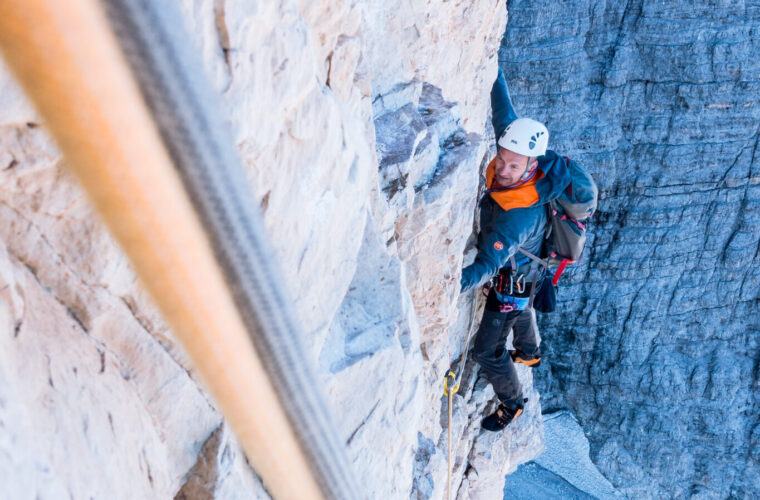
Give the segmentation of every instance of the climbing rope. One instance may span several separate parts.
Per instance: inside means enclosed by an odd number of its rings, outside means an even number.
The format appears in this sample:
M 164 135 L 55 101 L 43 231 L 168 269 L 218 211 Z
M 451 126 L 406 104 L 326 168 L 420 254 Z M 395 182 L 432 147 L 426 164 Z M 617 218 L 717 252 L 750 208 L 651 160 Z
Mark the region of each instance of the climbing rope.
M 480 292 L 475 291 L 472 299 L 468 331 L 463 348 L 460 363 L 455 374 L 453 370 L 449 369 L 444 379 L 444 393 L 448 398 L 447 454 L 447 488 L 446 499 L 450 500 L 452 468 L 452 427 L 453 405 L 453 396 L 459 390 L 467 356 L 469 343 L 472 335 L 474 323 L 474 316 L 477 309 Z
M 173 330 L 244 449 L 247 457 L 274 499 L 351 499 L 363 498 L 345 453 L 343 440 L 337 433 L 300 337 L 299 327 L 283 286 L 261 217 L 255 204 L 215 94 L 203 76 L 205 72 L 185 34 L 173 3 L 148 0 L 30 0 L 0 2 L 0 49 L 37 108 L 68 162 Z
M 451 496 L 450 496 L 452 473 L 452 415 L 453 411 L 452 408 L 454 391 L 449 391 L 448 396 L 448 431 L 447 444 L 448 449 L 447 452 L 447 461 L 448 465 L 447 470 L 447 488 L 446 499 L 450 500 Z
M 360 488 L 346 455 L 344 441 L 337 433 L 322 391 L 313 382 L 318 379 L 303 343 L 298 319 L 292 310 L 292 299 L 288 295 L 258 207 L 254 201 L 233 140 L 228 131 L 217 94 L 203 76 L 205 71 L 182 24 L 176 21 L 182 17 L 171 2 L 159 2 L 152 0 L 106 0 L 105 5 L 107 14 L 168 150 L 197 211 L 247 329 L 252 343 L 261 355 L 262 361 L 323 495 L 328 498 L 353 500 L 361 497 Z
M 449 370 L 444 380 L 444 394 L 455 394 L 459 389 L 468 350 L 468 347 L 472 334 L 474 322 L 474 316 L 477 309 L 478 301 L 480 294 L 475 292 L 472 299 L 468 331 L 464 344 L 461 361 L 457 369 L 457 373 L 450 369 Z

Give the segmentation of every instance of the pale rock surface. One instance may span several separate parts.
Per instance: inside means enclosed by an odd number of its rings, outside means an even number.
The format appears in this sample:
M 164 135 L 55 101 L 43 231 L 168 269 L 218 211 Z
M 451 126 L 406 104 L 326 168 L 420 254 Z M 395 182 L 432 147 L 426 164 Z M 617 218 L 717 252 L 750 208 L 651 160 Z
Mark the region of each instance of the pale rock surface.
M 315 364 L 355 471 L 369 498 L 443 498 L 446 487 L 446 402 L 440 386 L 450 363 L 461 356 L 468 325 L 471 296 L 458 297 L 458 279 L 472 226 L 480 172 L 490 158 L 489 91 L 496 72 L 496 52 L 507 22 L 504 2 L 418 0 L 349 2 L 177 0 L 193 42 L 222 101 L 255 198 L 259 202 L 309 351 L 305 355 Z M 214 498 L 268 498 L 169 329 L 138 282 L 128 262 L 99 221 L 33 112 L 5 71 L 0 71 L 0 242 L 0 481 L 15 498 L 55 498 L 63 490 L 75 497 Z M 506 433 L 483 435 L 478 427 L 482 413 L 492 408 L 493 393 L 471 361 L 466 364 L 462 387 L 454 399 L 454 490 L 459 498 L 499 498 L 506 473 L 543 451 L 543 431 L 538 397 L 528 368 L 518 367 L 529 402 L 524 416 Z
M 2 416 L 3 438 L 13 443 L 1 453 L 13 463 L 25 463 L 31 481 L 4 480 L 15 498 L 55 498 L 58 491 L 69 491 L 74 498 L 109 497 L 109 480 L 94 481 L 91 470 L 99 470 L 102 478 L 130 477 L 130 488 L 142 488 L 146 497 L 173 495 L 195 460 L 198 449 L 222 419 L 191 374 L 184 355 L 139 286 L 123 255 L 95 216 L 77 184 L 58 159 L 58 154 L 40 127 L 4 127 L 0 142 L 17 163 L 3 170 L 0 197 L 0 239 L 2 243 L 2 304 L 5 312 L 2 328 L 4 378 L 0 398 L 24 417 Z M 116 497 L 131 498 L 131 490 L 125 487 Z M 14 465 L 0 469 L 16 477 Z

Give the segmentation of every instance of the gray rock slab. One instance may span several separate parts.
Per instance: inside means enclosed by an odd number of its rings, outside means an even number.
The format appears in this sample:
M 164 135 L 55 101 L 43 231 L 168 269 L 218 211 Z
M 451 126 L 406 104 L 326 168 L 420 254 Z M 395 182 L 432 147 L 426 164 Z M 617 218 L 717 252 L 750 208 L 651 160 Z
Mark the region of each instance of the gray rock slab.
M 598 470 L 589 458 L 589 443 L 575 417 L 568 411 L 560 411 L 544 415 L 544 426 L 546 451 L 531 463 L 520 467 L 516 473 L 507 477 L 507 487 L 504 492 L 526 491 L 531 492 L 529 487 L 523 488 L 520 481 L 523 476 L 517 473 L 527 474 L 531 470 L 531 485 L 536 487 L 540 492 L 542 487 L 552 490 L 556 488 L 560 491 L 567 488 L 561 484 L 566 483 L 578 490 L 574 495 L 580 498 L 588 497 L 609 500 L 624 498 Z
M 504 490 L 504 499 L 517 500 L 593 500 L 596 498 L 575 487 L 560 476 L 546 469 L 535 462 L 530 462 L 519 467 L 517 471 L 508 476 Z
M 631 498 L 760 498 L 760 467 L 757 460 L 757 430 L 760 412 L 760 282 L 756 270 L 760 264 L 760 155 L 758 151 L 760 72 L 759 3 L 600 2 L 595 0 L 534 2 L 514 0 L 508 3 L 510 18 L 499 56 L 518 114 L 545 121 L 551 134 L 550 148 L 568 155 L 593 172 L 600 188 L 599 210 L 589 224 L 591 233 L 583 263 L 561 279 L 558 311 L 540 320 L 548 369 L 536 373 L 536 384 L 543 396 L 544 410 L 572 408 L 589 438 L 591 458 L 616 488 Z

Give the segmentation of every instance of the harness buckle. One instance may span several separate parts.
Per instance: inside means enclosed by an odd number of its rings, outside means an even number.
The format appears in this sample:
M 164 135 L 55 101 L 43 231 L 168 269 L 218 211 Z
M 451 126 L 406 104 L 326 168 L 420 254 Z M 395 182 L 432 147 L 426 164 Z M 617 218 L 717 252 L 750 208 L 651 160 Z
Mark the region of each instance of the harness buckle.
M 505 313 L 513 311 L 518 310 L 518 305 L 513 303 L 503 303 L 499 305 L 500 312 Z

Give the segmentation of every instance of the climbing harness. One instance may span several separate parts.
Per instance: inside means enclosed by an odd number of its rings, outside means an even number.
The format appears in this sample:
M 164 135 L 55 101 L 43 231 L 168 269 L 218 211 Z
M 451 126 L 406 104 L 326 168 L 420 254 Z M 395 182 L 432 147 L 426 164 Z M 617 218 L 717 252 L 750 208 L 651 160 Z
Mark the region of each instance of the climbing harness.
M 500 302 L 499 307 L 499 312 L 505 313 L 515 311 L 520 311 L 525 309 L 529 302 L 529 298 L 525 297 L 524 298 L 508 296 L 496 293 L 496 295 Z
M 499 310 L 503 313 L 523 310 L 532 305 L 532 300 L 537 290 L 537 284 L 543 281 L 547 269 L 531 262 L 531 258 L 525 258 L 518 263 L 513 255 L 510 259 L 510 266 L 501 269 L 484 287 L 484 296 L 488 294 L 489 289 L 493 290 L 499 302 Z M 518 269 L 522 269 L 530 262 L 530 268 L 524 272 L 519 272 Z M 527 291 L 530 278 L 530 293 Z M 534 255 L 527 252 L 523 252 L 527 255 Z
M 450 367 L 444 379 L 444 393 L 447 397 L 447 410 L 448 416 L 447 439 L 447 460 L 448 464 L 447 473 L 447 488 L 446 499 L 449 500 L 451 491 L 452 459 L 451 455 L 452 451 L 452 427 L 453 405 L 453 396 L 459 390 L 461 381 L 468 352 L 468 348 L 472 334 L 474 322 L 474 317 L 478 304 L 479 293 L 473 293 L 473 297 L 471 305 L 470 317 L 467 336 L 465 340 L 460 362 L 456 374 Z

